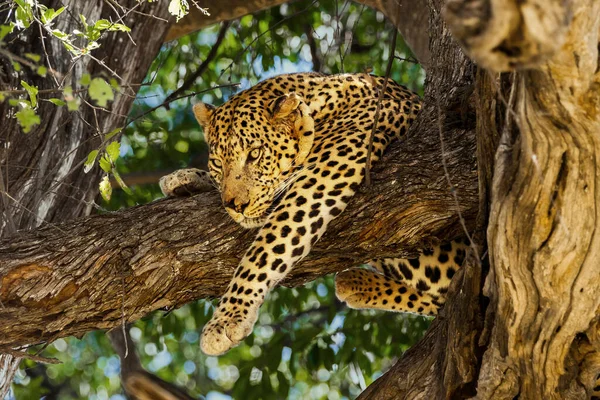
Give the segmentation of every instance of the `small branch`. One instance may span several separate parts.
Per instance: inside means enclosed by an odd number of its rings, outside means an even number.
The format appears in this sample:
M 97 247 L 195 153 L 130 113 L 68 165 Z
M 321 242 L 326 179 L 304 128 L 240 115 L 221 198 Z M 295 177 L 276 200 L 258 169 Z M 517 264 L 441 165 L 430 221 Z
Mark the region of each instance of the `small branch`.
M 392 39 L 386 72 L 383 85 L 379 95 L 372 130 L 369 139 L 365 172 L 365 186 L 369 187 L 371 184 L 370 172 L 371 168 L 371 160 L 373 140 L 378 124 L 381 107 L 381 103 L 385 94 L 393 63 L 395 51 L 398 30 L 394 26 L 394 31 Z
M 50 358 L 31 354 L 21 351 L 8 349 L 6 348 L 2 348 L 1 353 L 8 354 L 14 357 L 21 358 L 25 358 L 34 361 L 47 364 L 59 364 L 62 362 L 55 358 Z
M 159 108 L 163 107 L 170 103 L 181 99 L 190 97 L 210 91 L 223 88 L 235 87 L 239 86 L 239 83 L 228 84 L 220 85 L 207 89 L 189 94 L 180 96 L 172 99 L 168 101 L 166 100 L 162 103 L 142 113 L 134 118 L 130 120 L 125 123 L 124 127 L 128 126 L 131 123 L 136 121 L 153 112 Z
M 321 72 L 321 61 L 318 52 L 317 44 L 313 35 L 313 27 L 309 24 L 305 24 L 304 29 L 305 33 L 307 37 L 307 42 L 309 46 L 312 60 L 313 64 L 313 71 L 317 72 Z
M 175 99 L 183 92 L 189 89 L 200 76 L 207 70 L 210 63 L 216 56 L 220 46 L 225 37 L 229 27 L 230 27 L 231 23 L 230 21 L 226 21 L 221 24 L 218 36 L 209 53 L 198 68 L 184 81 L 184 83 L 166 98 L 165 102 L 169 103 Z

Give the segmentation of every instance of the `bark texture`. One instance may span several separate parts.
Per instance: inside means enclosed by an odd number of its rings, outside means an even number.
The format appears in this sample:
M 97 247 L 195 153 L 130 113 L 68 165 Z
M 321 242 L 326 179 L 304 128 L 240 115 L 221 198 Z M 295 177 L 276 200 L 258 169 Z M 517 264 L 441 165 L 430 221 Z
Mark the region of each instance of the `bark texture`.
M 355 1 L 382 12 L 400 31 L 403 37 L 423 67 L 427 70 L 430 60 L 430 53 L 428 43 L 428 10 L 426 0 L 357 0 Z M 230 1 L 208 0 L 202 2 L 202 7 L 206 7 L 211 15 L 208 16 L 198 9 L 191 6 L 189 14 L 171 28 L 166 38 L 167 41 L 172 40 L 224 20 L 233 20 L 247 14 L 252 13 L 288 2 L 284 0 L 236 0 Z M 314 7 L 319 7 L 317 2 Z
M 501 138 L 495 165 L 488 232 L 491 269 L 485 292 L 491 299 L 486 329 L 491 335 L 487 341 L 477 385 L 477 399 L 582 399 L 590 396 L 600 369 L 597 317 L 600 300 L 597 295 L 600 285 L 600 239 L 598 235 L 600 184 L 600 137 L 598 51 L 600 20 L 600 3 L 591 0 L 567 1 L 493 1 L 449 1 L 446 13 L 450 26 L 467 51 L 478 63 L 495 71 L 513 71 L 508 85 L 502 94 L 509 108 L 501 125 Z M 495 112 L 483 116 L 491 127 Z
M 134 98 L 136 86 L 122 90 L 129 95 L 117 96 L 107 112 L 83 104 L 78 112 L 69 112 L 66 107 L 58 107 L 48 102 L 41 102 L 37 112 L 41 119 L 41 123 L 28 134 L 23 134 L 13 113 L 15 109 L 6 102 L 0 103 L 1 128 L 0 135 L 0 168 L 4 186 L 1 207 L 3 217 L 0 232 L 13 225 L 17 229 L 29 229 L 46 222 L 63 221 L 87 214 L 91 211 L 102 171 L 96 167 L 86 175 L 81 167 L 89 152 L 102 144 L 104 134 L 122 125 Z M 108 32 L 93 55 L 121 77 L 123 85 L 141 83 L 159 48 L 170 24 L 140 14 L 132 13 L 122 21 L 132 27 L 132 41 L 124 33 Z M 71 69 L 72 57 L 57 40 L 41 39 L 39 29 L 33 27 L 8 42 L 7 49 L 14 54 L 30 53 L 44 55 L 44 44 L 47 51 L 51 66 L 64 78 L 63 87 L 70 86 L 74 91 L 85 89 L 78 82 L 84 73 L 113 77 L 107 69 L 88 57 L 81 57 Z M 43 78 L 24 67 L 21 76 L 10 73 L 12 67 L 8 58 L 0 57 L 0 86 L 7 89 L 21 89 L 20 79 L 38 86 L 40 90 L 57 89 L 57 84 L 51 76 Z M 84 14 L 89 21 L 118 18 L 107 2 L 51 1 L 45 4 L 52 8 L 67 7 L 72 15 Z M 168 17 L 167 6 L 161 3 L 144 4 L 137 10 L 163 19 Z M 69 32 L 73 30 L 73 20 L 65 13 L 57 19 L 56 28 Z M 121 4 L 130 8 L 136 5 L 136 0 Z M 62 93 L 58 92 L 43 97 L 60 97 Z

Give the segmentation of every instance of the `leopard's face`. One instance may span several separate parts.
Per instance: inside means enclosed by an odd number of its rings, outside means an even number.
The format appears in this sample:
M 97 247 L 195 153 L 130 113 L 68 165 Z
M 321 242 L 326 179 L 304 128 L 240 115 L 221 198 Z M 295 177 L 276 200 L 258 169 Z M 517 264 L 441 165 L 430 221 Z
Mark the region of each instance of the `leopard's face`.
M 247 228 L 262 226 L 266 218 L 274 208 L 277 200 L 287 189 L 287 181 L 299 151 L 298 142 L 294 135 L 294 121 L 273 119 L 272 107 L 275 100 L 267 102 L 261 106 L 255 101 L 232 100 L 215 109 L 203 104 L 195 106 L 194 112 L 204 128 L 204 134 L 209 146 L 209 172 L 220 188 L 223 203 L 228 213 L 236 222 Z M 203 113 L 203 117 L 199 118 L 198 113 Z

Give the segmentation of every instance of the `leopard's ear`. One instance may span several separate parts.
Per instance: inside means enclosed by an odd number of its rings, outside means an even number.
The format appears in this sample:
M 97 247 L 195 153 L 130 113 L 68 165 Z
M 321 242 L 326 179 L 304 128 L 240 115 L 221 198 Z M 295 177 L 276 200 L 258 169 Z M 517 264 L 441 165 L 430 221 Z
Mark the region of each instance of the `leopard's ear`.
M 216 108 L 212 105 L 205 103 L 199 102 L 193 106 L 193 112 L 196 119 L 200 125 L 204 128 L 208 125 Z
M 274 101 L 271 112 L 272 116 L 272 122 L 275 124 L 281 124 L 290 126 L 293 140 L 297 141 L 298 149 L 298 153 L 295 158 L 294 162 L 298 165 L 302 164 L 306 159 L 312 148 L 314 136 L 314 122 L 309 107 L 300 96 L 293 92 L 281 96 Z M 281 170 L 287 170 L 292 166 L 290 160 L 282 157 L 281 164 Z
M 292 112 L 296 111 L 302 100 L 296 93 L 292 92 L 293 93 L 286 94 L 279 97 L 274 101 L 271 110 L 272 120 L 275 121 L 283 119 L 289 116 Z

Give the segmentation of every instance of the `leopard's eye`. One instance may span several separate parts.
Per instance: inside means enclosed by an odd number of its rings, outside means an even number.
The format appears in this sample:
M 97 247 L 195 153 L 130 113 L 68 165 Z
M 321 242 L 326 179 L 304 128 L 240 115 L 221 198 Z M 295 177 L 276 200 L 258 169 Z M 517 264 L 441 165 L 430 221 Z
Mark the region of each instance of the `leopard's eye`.
M 260 157 L 262 152 L 261 149 L 262 148 L 256 148 L 252 150 L 251 150 L 248 156 L 248 161 L 256 161 Z
M 215 158 L 213 160 L 212 158 L 213 165 L 218 168 L 221 168 L 222 167 L 222 163 L 220 159 Z

